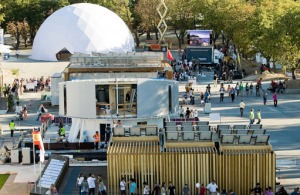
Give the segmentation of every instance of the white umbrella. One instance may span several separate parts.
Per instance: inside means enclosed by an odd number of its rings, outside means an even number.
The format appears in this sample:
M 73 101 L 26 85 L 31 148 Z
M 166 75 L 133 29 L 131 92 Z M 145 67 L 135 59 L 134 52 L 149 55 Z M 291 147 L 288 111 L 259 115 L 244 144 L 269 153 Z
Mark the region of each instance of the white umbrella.
M 11 53 L 11 50 L 9 48 L 11 47 L 7 45 L 0 44 L 0 53 Z

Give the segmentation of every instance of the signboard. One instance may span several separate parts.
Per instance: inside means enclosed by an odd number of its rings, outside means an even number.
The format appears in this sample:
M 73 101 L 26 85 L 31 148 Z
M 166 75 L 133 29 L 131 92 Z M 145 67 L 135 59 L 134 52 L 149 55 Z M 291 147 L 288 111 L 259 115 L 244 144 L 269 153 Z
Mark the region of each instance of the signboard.
M 188 47 L 186 51 L 187 60 L 188 62 L 192 60 L 193 58 L 195 59 L 199 59 L 200 63 L 203 64 L 213 64 L 213 48 L 211 47 Z
M 210 30 L 189 30 L 188 35 L 189 36 L 189 40 L 188 44 L 191 46 L 209 46 L 210 44 L 211 35 L 212 31 Z
M 4 44 L 4 30 L 2 29 L 0 29 L 0 44 Z

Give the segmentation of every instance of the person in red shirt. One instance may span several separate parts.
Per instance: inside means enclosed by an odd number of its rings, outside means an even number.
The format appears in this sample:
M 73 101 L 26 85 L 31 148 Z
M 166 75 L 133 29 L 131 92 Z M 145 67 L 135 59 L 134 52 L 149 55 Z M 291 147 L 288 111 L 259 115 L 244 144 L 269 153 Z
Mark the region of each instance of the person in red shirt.
M 201 184 L 200 190 L 200 194 L 198 195 L 205 195 L 206 193 L 206 187 L 205 189 L 204 184 Z

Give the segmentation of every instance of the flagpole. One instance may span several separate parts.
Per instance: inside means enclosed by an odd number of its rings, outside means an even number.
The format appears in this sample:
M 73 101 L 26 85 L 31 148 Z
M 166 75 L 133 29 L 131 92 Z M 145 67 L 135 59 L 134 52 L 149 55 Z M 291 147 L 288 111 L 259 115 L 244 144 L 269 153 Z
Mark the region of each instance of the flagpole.
M 35 194 L 36 192 L 36 175 L 35 162 L 35 149 L 34 140 L 33 143 L 33 156 L 34 170 L 34 176 L 35 190 Z
M 40 167 L 40 174 L 39 172 L 40 177 L 39 175 L 39 180 L 41 180 L 41 171 L 42 173 L 41 166 L 41 161 L 39 162 L 40 166 L 39 169 Z M 40 195 L 41 193 L 41 186 L 39 187 L 40 191 Z

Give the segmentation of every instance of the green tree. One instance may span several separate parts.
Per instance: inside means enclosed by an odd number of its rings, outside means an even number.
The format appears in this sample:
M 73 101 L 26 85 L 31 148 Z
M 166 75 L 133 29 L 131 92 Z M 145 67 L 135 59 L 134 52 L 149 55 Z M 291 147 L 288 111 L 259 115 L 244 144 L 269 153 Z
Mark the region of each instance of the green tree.
M 281 58 L 283 47 L 282 31 L 278 28 L 275 25 L 279 18 L 281 18 L 285 13 L 293 4 L 293 0 L 280 1 L 282 0 L 262 0 L 257 2 L 256 6 L 257 6 L 250 26 L 249 39 L 253 40 L 253 44 L 255 48 L 262 53 L 262 54 L 267 60 L 267 64 L 269 64 L 271 60 L 274 62 L 278 61 Z M 276 68 L 274 64 L 274 71 L 276 71 Z
M 299 30 L 300 22 L 300 7 L 299 3 L 295 3 L 291 8 L 287 10 L 285 14 L 281 17 L 278 20 L 275 24 L 274 28 L 278 29 L 279 32 L 280 30 L 280 36 L 282 41 L 280 43 L 282 48 L 280 51 L 281 57 L 280 61 L 285 65 L 292 70 L 292 78 L 296 80 L 295 73 L 295 69 L 299 68 L 300 66 L 300 28 Z
M 178 42 L 179 47 L 181 48 L 181 46 L 184 42 L 184 38 L 187 32 L 187 30 L 195 28 L 194 27 L 194 16 L 198 16 L 198 11 L 196 6 L 194 5 L 199 4 L 199 1 L 195 0 L 188 0 L 190 1 L 182 0 L 165 0 L 167 6 L 169 11 L 168 12 L 167 19 L 168 17 L 168 23 L 173 27 L 175 35 L 176 35 Z
M 140 29 L 147 32 L 147 38 L 148 40 L 151 39 L 150 35 L 150 31 L 154 30 L 154 31 L 156 34 L 156 40 L 158 40 L 158 32 L 157 28 L 156 28 L 160 20 L 160 18 L 157 12 L 157 8 L 160 2 L 160 0 L 139 0 L 136 6 L 135 5 L 135 10 L 139 16 L 141 21 L 140 24 Z
M 3 6 L 0 2 L 0 24 L 4 19 L 4 13 L 2 12 Z
M 10 22 L 20 22 L 24 21 L 24 18 L 26 20 L 28 24 L 31 42 L 32 43 L 34 37 L 37 31 L 40 26 L 48 16 L 52 14 L 53 12 L 62 7 L 69 4 L 67 0 L 58 0 L 54 1 L 42 0 L 31 0 L 27 1 L 17 0 L 12 1 L 8 0 L 4 0 L 4 6 L 3 10 L 5 14 L 5 20 L 2 24 L 2 25 L 6 30 L 6 28 Z
M 17 50 L 18 48 L 19 50 L 20 42 L 21 44 L 21 39 L 22 37 L 25 41 L 27 38 L 27 34 L 29 30 L 28 24 L 26 20 L 25 19 L 21 22 L 17 21 L 12 21 L 7 24 L 7 32 L 11 34 L 16 40 L 16 44 L 12 46 Z

